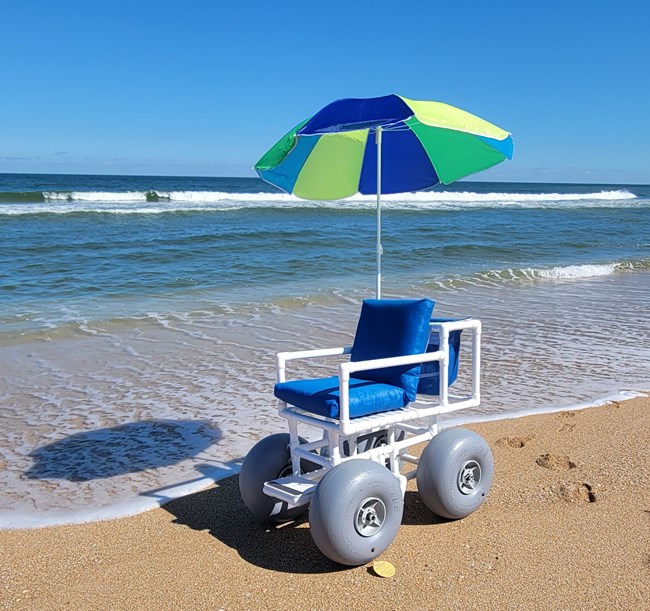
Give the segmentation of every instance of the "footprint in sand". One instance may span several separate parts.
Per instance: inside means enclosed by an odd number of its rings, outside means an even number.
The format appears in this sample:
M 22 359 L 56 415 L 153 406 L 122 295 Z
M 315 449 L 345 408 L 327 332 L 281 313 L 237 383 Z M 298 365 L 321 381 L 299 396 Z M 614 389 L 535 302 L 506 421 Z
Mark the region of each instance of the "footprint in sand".
M 568 411 L 558 412 L 558 417 L 565 422 L 559 427 L 558 432 L 569 432 L 573 430 L 576 426 L 575 422 L 566 422 L 567 419 L 572 419 L 576 417 L 576 412 Z
M 561 498 L 568 501 L 579 501 L 592 503 L 596 501 L 596 496 L 591 485 L 587 483 L 577 483 L 566 483 L 561 486 L 560 493 Z
M 496 445 L 503 447 L 521 448 L 525 446 L 526 443 L 533 439 L 533 436 L 529 436 L 525 437 L 502 437 L 496 441 Z
M 538 465 L 547 469 L 556 470 L 568 470 L 576 467 L 576 464 L 571 461 L 566 455 L 558 455 L 550 453 L 546 453 L 538 457 L 535 461 Z

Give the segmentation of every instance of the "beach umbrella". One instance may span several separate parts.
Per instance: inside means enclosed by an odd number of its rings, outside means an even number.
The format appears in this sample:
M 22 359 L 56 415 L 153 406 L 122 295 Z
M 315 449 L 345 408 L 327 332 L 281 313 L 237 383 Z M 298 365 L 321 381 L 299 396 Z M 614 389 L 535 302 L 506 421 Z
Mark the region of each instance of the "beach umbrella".
M 377 232 L 376 245 L 377 267 L 377 298 L 381 298 L 381 195 L 425 190 L 439 183 L 447 184 L 491 167 L 512 156 L 513 146 L 511 135 L 499 127 L 456 107 L 436 101 L 414 101 L 398 95 L 389 95 L 375 98 L 341 99 L 333 102 L 299 124 L 279 140 L 253 167 L 261 178 L 286 192 L 306 200 L 338 200 L 358 194 L 376 194 Z

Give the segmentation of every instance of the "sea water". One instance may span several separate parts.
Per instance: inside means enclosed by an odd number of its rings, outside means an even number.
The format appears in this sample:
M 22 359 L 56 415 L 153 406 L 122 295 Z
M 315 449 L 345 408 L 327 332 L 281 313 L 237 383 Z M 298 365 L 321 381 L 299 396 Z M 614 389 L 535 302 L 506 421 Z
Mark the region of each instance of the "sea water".
M 0 183 L 0 528 L 14 528 L 80 521 L 132 513 L 196 489 L 237 470 L 242 458 L 259 437 L 286 429 L 273 399 L 276 351 L 350 344 L 362 299 L 375 295 L 375 197 L 360 196 L 337 202 L 305 202 L 277 191 L 257 179 L 31 175 L 3 175 Z M 473 420 L 575 407 L 650 389 L 650 186 L 487 183 L 461 182 L 444 189 L 383 197 L 383 296 L 388 297 L 431 297 L 438 316 L 476 316 L 483 321 L 482 405 L 474 411 L 450 416 Z M 308 367 L 298 364 L 289 373 L 331 375 L 333 363 L 326 361 Z M 460 389 L 466 356 L 461 352 Z

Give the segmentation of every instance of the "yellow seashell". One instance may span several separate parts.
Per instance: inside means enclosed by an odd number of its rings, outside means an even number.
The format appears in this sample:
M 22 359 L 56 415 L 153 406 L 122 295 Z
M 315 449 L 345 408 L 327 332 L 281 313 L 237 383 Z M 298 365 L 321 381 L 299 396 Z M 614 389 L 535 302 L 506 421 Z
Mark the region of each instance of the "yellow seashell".
M 373 564 L 373 569 L 376 574 L 381 577 L 385 578 L 389 578 L 394 576 L 396 571 L 394 566 L 390 562 L 384 561 L 375 561 Z

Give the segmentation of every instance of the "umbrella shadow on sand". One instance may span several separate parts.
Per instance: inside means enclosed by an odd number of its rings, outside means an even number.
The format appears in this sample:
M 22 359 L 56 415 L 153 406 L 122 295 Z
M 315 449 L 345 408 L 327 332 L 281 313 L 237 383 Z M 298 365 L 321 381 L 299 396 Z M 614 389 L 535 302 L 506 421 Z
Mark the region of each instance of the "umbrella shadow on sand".
M 77 433 L 38 448 L 30 453 L 34 463 L 22 476 L 28 479 L 62 479 L 74 482 L 82 482 L 143 471 L 175 464 L 196 455 L 218 442 L 221 435 L 219 429 L 206 422 L 190 420 L 149 420 L 128 423 L 118 426 Z
M 307 512 L 297 520 L 280 525 L 265 523 L 254 517 L 244 504 L 240 496 L 238 475 L 217 482 L 214 487 L 166 503 L 163 508 L 175 517 L 174 523 L 200 531 L 207 531 L 214 537 L 237 552 L 243 560 L 259 567 L 281 572 L 308 574 L 321 574 L 341 571 L 352 568 L 335 563 L 322 554 L 312 539 L 309 528 Z M 432 514 L 420 500 L 417 492 L 406 492 L 402 528 L 417 525 L 431 525 L 434 530 L 436 525 L 449 521 Z

